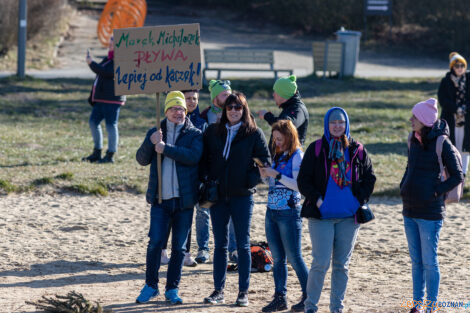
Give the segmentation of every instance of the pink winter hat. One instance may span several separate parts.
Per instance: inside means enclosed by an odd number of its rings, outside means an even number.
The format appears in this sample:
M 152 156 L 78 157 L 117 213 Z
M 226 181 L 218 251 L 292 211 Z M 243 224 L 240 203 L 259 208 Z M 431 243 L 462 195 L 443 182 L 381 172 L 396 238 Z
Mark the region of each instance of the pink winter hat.
M 428 127 L 432 127 L 435 122 L 436 122 L 438 115 L 437 100 L 433 98 L 418 103 L 413 107 L 412 112 L 421 123 Z

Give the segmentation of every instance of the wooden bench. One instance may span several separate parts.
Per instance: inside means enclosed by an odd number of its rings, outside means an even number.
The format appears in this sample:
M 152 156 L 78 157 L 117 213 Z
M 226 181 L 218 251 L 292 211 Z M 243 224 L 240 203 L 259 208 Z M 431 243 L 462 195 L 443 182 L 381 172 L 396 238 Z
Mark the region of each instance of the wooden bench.
M 344 45 L 342 42 L 334 41 L 314 41 L 312 46 L 313 50 L 313 68 L 314 73 L 318 71 L 323 71 L 323 78 L 325 78 L 328 71 L 331 78 L 331 73 L 333 72 L 337 73 L 340 78 L 342 77 L 343 68 L 343 63 Z
M 274 58 L 273 51 L 267 50 L 241 49 L 226 49 L 222 50 L 214 49 L 204 49 L 204 58 L 205 66 L 203 73 L 204 82 L 206 82 L 206 71 L 217 71 L 217 79 L 221 79 L 221 71 L 238 71 L 242 72 L 246 71 L 259 72 L 273 72 L 276 80 L 278 77 L 278 72 L 286 72 L 292 74 L 294 70 L 284 69 L 274 69 Z M 215 63 L 222 64 L 226 63 L 233 64 L 264 64 L 269 66 L 269 68 L 242 68 L 210 67 L 208 63 Z

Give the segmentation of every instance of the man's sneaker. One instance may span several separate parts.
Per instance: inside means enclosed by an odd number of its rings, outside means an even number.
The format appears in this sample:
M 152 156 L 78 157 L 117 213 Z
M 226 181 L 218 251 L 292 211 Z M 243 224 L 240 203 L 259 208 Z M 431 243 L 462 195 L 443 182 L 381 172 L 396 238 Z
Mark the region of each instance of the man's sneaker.
M 209 255 L 208 251 L 204 250 L 199 250 L 197 256 L 195 260 L 198 264 L 202 264 L 208 262 L 209 260 Z
M 262 312 L 273 312 L 287 310 L 287 303 L 286 296 L 278 293 L 275 293 L 273 299 L 269 304 L 262 308 Z
M 242 307 L 247 307 L 249 304 L 247 293 L 248 292 L 239 292 L 236 302 L 236 305 Z
M 304 292 L 300 301 L 300 302 L 292 306 L 291 309 L 292 312 L 304 312 L 305 308 L 304 300 L 305 301 L 307 297 L 307 296 Z
M 225 303 L 224 294 L 225 293 L 221 290 L 216 290 L 208 297 L 204 298 L 204 303 L 215 304 L 221 303 Z
M 159 295 L 159 293 L 158 289 L 153 288 L 149 286 L 146 284 L 141 291 L 139 296 L 137 297 L 136 302 L 137 303 L 145 303 L 149 301 L 153 298 Z
M 174 305 L 183 303 L 183 301 L 178 295 L 178 290 L 176 287 L 175 289 L 171 289 L 166 291 L 165 293 L 165 297 L 167 301 Z
M 161 256 L 161 265 L 165 265 L 169 263 L 170 259 L 168 256 L 168 254 L 167 249 L 162 249 Z
M 416 308 L 412 308 L 410 311 L 410 313 L 422 313 L 422 311 L 415 307 Z
M 238 253 L 236 249 L 235 251 L 229 252 L 229 261 L 233 263 L 238 263 Z
M 184 266 L 192 267 L 196 267 L 198 264 L 192 257 L 190 253 L 186 252 L 185 254 L 184 261 Z

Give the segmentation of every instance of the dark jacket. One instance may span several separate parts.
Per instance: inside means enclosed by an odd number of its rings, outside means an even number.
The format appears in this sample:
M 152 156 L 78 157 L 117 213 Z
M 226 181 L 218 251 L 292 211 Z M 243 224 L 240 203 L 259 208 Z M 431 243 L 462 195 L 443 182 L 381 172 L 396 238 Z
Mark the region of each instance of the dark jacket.
M 438 120 L 434 125 L 431 131 L 427 136 L 430 141 L 426 150 L 413 136 L 408 154 L 408 162 L 405 173 L 400 184 L 400 191 L 403 202 L 403 215 L 412 218 L 418 218 L 432 220 L 439 220 L 445 218 L 445 201 L 444 197 L 445 193 L 449 191 L 463 181 L 463 174 L 461 166 L 457 158 L 457 151 L 452 149 L 450 141 L 446 139 L 443 144 L 442 155 L 442 161 L 451 176 L 446 181 L 441 182 L 440 168 L 436 151 L 436 145 L 437 137 L 441 135 L 449 135 L 449 130 L 445 120 Z
M 204 134 L 204 151 L 201 163 L 201 172 L 204 179 L 215 180 L 220 184 L 218 190 L 220 199 L 229 199 L 230 197 L 251 195 L 256 192 L 256 186 L 261 180 L 258 168 L 254 164 L 253 157 L 257 157 L 264 163 L 270 163 L 270 156 L 265 137 L 261 129 L 257 128 L 255 132 L 246 135 L 246 129 L 242 124 L 231 144 L 229 156 L 226 161 L 223 157 L 223 152 L 226 142 L 227 130 L 222 137 L 218 134 L 217 130 L 219 123 L 216 123 L 209 126 Z
M 197 201 L 199 181 L 198 164 L 201 157 L 203 148 L 201 131 L 193 126 L 187 117 L 185 123 L 176 141 L 175 145 L 166 144 L 162 157 L 162 162 L 165 156 L 175 160 L 181 201 L 183 208 L 193 208 Z M 148 203 L 154 205 L 158 197 L 157 154 L 155 150 L 155 145 L 150 141 L 150 137 L 157 129 L 153 128 L 148 131 L 143 143 L 137 151 L 136 156 L 137 162 L 141 165 L 145 166 L 151 164 L 146 198 Z M 163 135 L 163 141 L 166 142 L 166 118 L 161 123 L 161 127 Z M 162 183 L 165 183 L 165 177 L 162 177 Z
M 200 113 L 199 110 L 199 106 L 197 106 L 195 110 L 192 112 L 187 114 L 193 125 L 204 133 L 208 125 L 206 120 L 202 118 Z
M 450 134 L 449 138 L 455 146 L 455 119 L 454 115 L 457 109 L 456 102 L 456 95 L 457 89 L 452 81 L 450 77 L 451 73 L 449 71 L 441 81 L 438 91 L 438 100 L 440 105 L 442 109 L 441 114 L 441 118 L 445 120 L 449 126 Z M 466 122 L 464 126 L 464 139 L 463 143 L 462 150 L 466 152 L 470 151 L 470 81 L 470 73 L 467 72 L 466 75 L 467 86 L 466 87 L 466 103 L 467 109 L 465 118 Z
M 305 105 L 302 101 L 298 92 L 294 96 L 289 99 L 280 106 L 282 110 L 278 117 L 275 117 L 271 112 L 267 112 L 264 116 L 264 119 L 271 125 L 279 120 L 284 120 L 288 119 L 292 121 L 294 125 L 297 129 L 300 143 L 303 145 L 306 138 L 309 119 L 309 114 Z M 271 144 L 272 139 L 271 137 L 270 142 Z
M 322 136 L 322 143 L 320 152 L 317 158 L 315 151 L 315 142 L 310 144 L 305 153 L 297 179 L 299 190 L 305 198 L 301 213 L 301 217 L 312 218 L 321 218 L 321 214 L 316 204 L 317 200 L 321 197 L 324 198 L 330 175 L 331 161 L 328 157 L 329 149 L 329 143 L 325 136 Z M 355 141 L 351 138 L 348 150 L 352 168 L 352 192 L 361 205 L 367 203 L 373 191 L 376 179 L 370 159 L 365 148 L 363 150 L 363 155 L 362 159 L 359 158 L 358 151 L 359 143 Z
M 108 59 L 106 56 L 99 64 L 93 61 L 89 65 L 90 69 L 97 75 L 94 82 L 88 101 L 92 105 L 96 102 L 117 104 L 124 105 L 126 100 L 126 96 L 116 96 L 114 90 L 114 76 L 113 59 Z

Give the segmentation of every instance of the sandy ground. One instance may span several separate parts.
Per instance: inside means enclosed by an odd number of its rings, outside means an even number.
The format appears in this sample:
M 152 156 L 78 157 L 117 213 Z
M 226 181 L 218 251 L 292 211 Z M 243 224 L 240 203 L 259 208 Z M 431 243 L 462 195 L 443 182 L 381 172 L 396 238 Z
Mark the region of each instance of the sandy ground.
M 212 291 L 212 264 L 201 264 L 194 268 L 184 267 L 180 290 L 185 303 L 180 306 L 169 306 L 161 296 L 147 305 L 137 305 L 134 301 L 144 283 L 145 259 L 149 211 L 143 196 L 116 194 L 103 198 L 87 196 L 21 194 L 0 198 L 0 312 L 35 312 L 34 307 L 26 305 L 25 301 L 37 300 L 44 295 L 64 294 L 73 290 L 83 293 L 89 300 L 98 301 L 115 312 L 129 313 L 158 312 L 259 312 L 272 296 L 274 284 L 271 273 L 252 273 L 249 297 L 251 304 L 247 309 L 233 306 L 237 292 L 237 274 L 228 274 L 226 292 L 227 305 L 211 306 L 202 304 L 202 299 Z M 401 206 L 399 200 L 373 199 L 371 206 L 376 214 L 376 220 L 368 225 L 362 226 L 350 268 L 350 280 L 345 301 L 345 312 L 409 312 L 401 306 L 403 302 L 412 298 L 410 264 L 402 223 Z M 441 234 L 439 257 L 442 275 L 440 300 L 470 302 L 470 230 L 469 203 L 449 205 L 447 218 Z M 261 192 L 256 198 L 252 227 L 252 240 L 265 240 L 264 224 L 265 194 Z M 288 299 L 290 304 L 294 304 L 300 296 L 300 288 L 293 270 L 289 266 Z M 307 264 L 311 262 L 311 245 L 306 223 L 304 223 L 302 250 Z M 328 312 L 330 278 L 328 273 L 320 303 L 320 313 Z M 166 266 L 162 266 L 160 288 L 164 288 Z M 441 310 L 441 312 L 467 312 L 462 308 Z M 192 249 L 197 250 L 194 235 Z
M 296 76 L 305 76 L 311 74 L 313 70 L 312 47 L 312 40 L 308 38 L 296 37 L 288 33 L 281 27 L 256 21 L 245 22 L 238 20 L 233 16 L 207 9 L 195 10 L 189 7 L 170 5 L 149 8 L 145 26 L 191 23 L 200 23 L 201 29 L 201 43 L 202 49 L 246 48 L 274 50 L 275 68 L 284 69 L 293 69 Z M 96 33 L 99 12 L 93 11 L 78 11 L 71 21 L 69 30 L 58 48 L 58 55 L 53 69 L 47 70 L 27 70 L 27 74 L 40 78 L 75 77 L 92 79 L 94 75 L 85 64 L 86 49 L 90 48 L 95 56 L 103 56 L 107 53 L 99 44 Z M 356 70 L 356 77 L 442 77 L 448 69 L 448 64 L 447 60 L 396 54 L 391 53 L 387 54 L 361 50 Z M 265 72 L 223 72 L 222 76 L 234 78 L 243 77 L 273 77 L 273 73 Z M 15 69 L 7 72 L 0 72 L 0 77 L 13 74 Z M 266 68 L 266 65 L 254 65 L 254 68 Z M 217 72 L 208 72 L 209 77 L 213 77 Z M 329 39 L 335 39 L 333 33 Z

